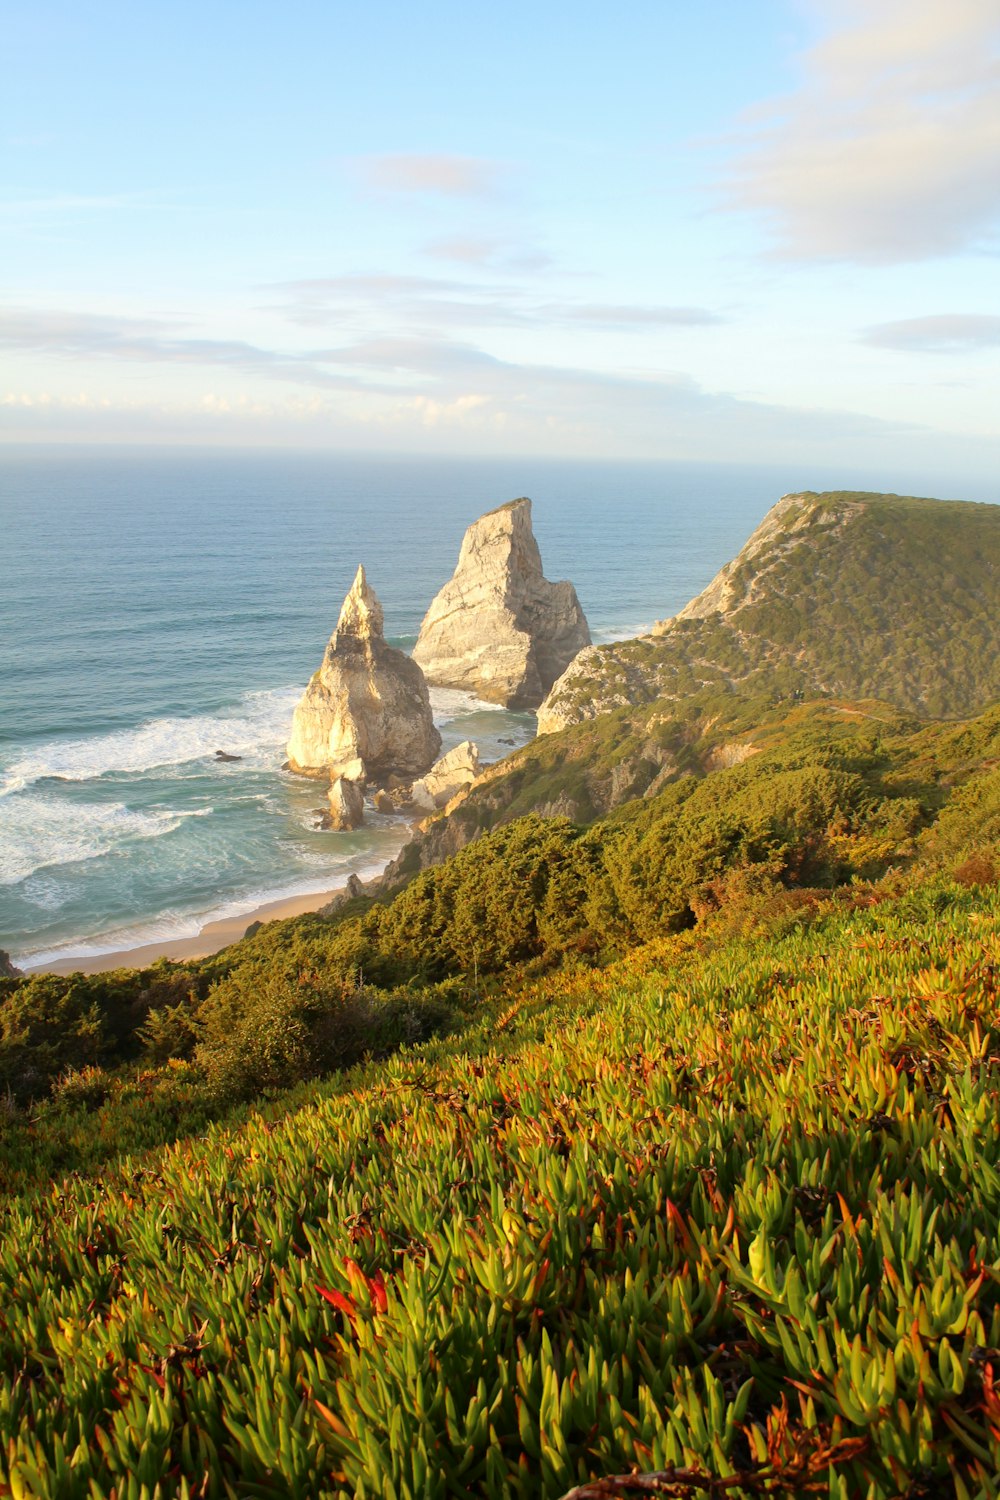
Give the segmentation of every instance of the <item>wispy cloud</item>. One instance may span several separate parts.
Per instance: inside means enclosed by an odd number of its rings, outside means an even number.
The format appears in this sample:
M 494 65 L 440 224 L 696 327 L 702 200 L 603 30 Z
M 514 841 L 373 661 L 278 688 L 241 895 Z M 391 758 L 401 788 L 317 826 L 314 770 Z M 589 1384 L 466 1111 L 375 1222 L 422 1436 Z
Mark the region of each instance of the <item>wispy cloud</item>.
M 1000 346 L 1000 315 L 945 314 L 913 318 L 872 325 L 863 335 L 864 342 L 880 347 L 909 352 L 947 353 L 973 351 Z
M 433 259 L 492 270 L 528 273 L 548 270 L 553 264 L 552 257 L 540 249 L 509 239 L 458 235 L 438 239 L 425 245 L 423 253 Z
M 309 354 L 277 352 L 238 340 L 221 340 L 185 336 L 176 326 L 156 321 L 48 310 L 0 309 L 0 348 L 77 360 L 116 361 L 222 368 L 246 374 L 327 387 L 354 387 L 357 382 L 321 369 Z
M 18 328 L 0 319 L 0 343 L 78 358 L 81 394 L 71 396 L 54 386 L 0 391 L 0 428 L 9 439 L 87 439 L 288 442 L 412 451 L 428 443 L 435 451 L 540 453 L 639 458 L 707 458 L 717 455 L 723 433 L 728 457 L 741 462 L 839 463 L 848 450 L 854 463 L 895 464 L 902 442 L 914 463 L 952 441 L 913 424 L 884 422 L 858 413 L 783 407 L 707 390 L 682 372 L 610 370 L 500 359 L 474 342 L 431 337 L 370 337 L 309 350 L 295 357 L 237 342 L 189 340 L 101 320 L 101 328 L 49 313 L 30 328 L 23 315 Z M 135 382 L 119 388 L 102 378 L 102 363 L 113 359 L 181 362 L 192 367 L 182 389 L 156 403 Z M 963 436 L 959 463 L 983 467 L 1000 462 L 1000 441 Z M 228 373 L 216 385 L 212 370 Z
M 355 158 L 354 165 L 368 186 L 382 192 L 409 194 L 431 194 L 454 198 L 491 198 L 499 189 L 506 169 L 497 162 L 465 155 L 402 153 L 377 155 Z
M 370 327 L 381 318 L 395 330 L 432 331 L 508 328 L 573 328 L 612 329 L 640 333 L 671 328 L 695 328 L 718 324 L 723 318 L 709 309 L 689 306 L 610 304 L 539 299 L 530 289 L 499 281 L 492 284 L 425 277 L 357 275 L 278 283 L 271 288 L 287 297 L 278 310 L 292 322 L 305 326 Z
M 670 327 L 694 327 L 715 324 L 723 321 L 719 315 L 701 307 L 616 305 L 584 303 L 552 307 L 553 315 L 559 318 L 596 327 L 610 327 L 628 329 L 648 329 Z
M 792 95 L 771 101 L 763 123 L 751 128 L 751 143 L 737 161 L 726 193 L 730 207 L 760 211 L 775 232 L 777 253 L 790 259 L 892 264 L 944 256 L 984 242 L 1000 226 L 1000 9 L 990 0 L 821 0 L 820 13 L 828 18 L 828 34 L 804 56 L 802 83 Z

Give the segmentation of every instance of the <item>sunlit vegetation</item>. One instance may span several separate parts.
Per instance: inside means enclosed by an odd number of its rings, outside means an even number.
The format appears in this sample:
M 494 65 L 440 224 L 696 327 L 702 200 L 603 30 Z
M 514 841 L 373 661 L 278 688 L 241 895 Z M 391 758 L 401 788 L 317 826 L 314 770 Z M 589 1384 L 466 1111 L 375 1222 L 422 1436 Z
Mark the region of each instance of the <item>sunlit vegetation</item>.
M 791 529 L 733 575 L 734 596 L 726 613 L 678 622 L 662 636 L 603 647 L 593 654 L 585 673 L 573 674 L 558 699 L 568 712 L 588 716 L 614 704 L 686 697 L 709 686 L 722 691 L 775 691 L 876 697 L 908 711 L 939 717 L 976 712 L 1000 695 L 1000 623 L 995 606 L 1000 538 L 1000 507 L 877 494 L 833 492 L 803 497 L 808 524 Z
M 115 975 L 0 981 L 0 1065 L 6 1098 L 0 1157 L 0 1478 L 10 1495 L 88 1500 L 178 1496 L 560 1496 L 593 1476 L 685 1470 L 674 1493 L 776 1494 L 1000 1496 L 1000 1003 L 1000 710 L 960 725 L 915 726 L 888 712 L 795 706 L 757 718 L 751 758 L 708 768 L 741 727 L 699 728 L 690 773 L 588 825 L 530 815 L 495 828 L 383 901 L 355 901 L 336 916 L 270 924 L 212 961 Z
M 661 939 L 602 971 L 552 973 L 494 998 L 461 1037 L 412 1048 L 169 1148 L 7 1203 L 1 1256 L 4 1472 L 12 1493 L 32 1495 L 559 1495 L 588 1476 L 683 1465 L 702 1475 L 744 1475 L 730 1493 L 796 1492 L 817 1475 L 834 1495 L 900 1495 L 915 1474 L 966 1494 L 996 1494 L 1000 1420 L 993 1379 L 1000 1337 L 1000 1031 L 997 1021 L 1000 909 L 997 888 L 937 881 L 890 900 L 801 922 L 783 937 L 732 938 L 704 948 L 695 931 Z

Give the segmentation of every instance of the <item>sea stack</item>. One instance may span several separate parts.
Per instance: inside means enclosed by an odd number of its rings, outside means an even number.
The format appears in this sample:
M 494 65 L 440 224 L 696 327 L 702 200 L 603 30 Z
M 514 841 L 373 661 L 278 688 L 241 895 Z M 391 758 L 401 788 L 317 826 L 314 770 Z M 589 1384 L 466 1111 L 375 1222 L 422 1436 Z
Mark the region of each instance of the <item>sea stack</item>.
M 405 654 L 387 645 L 383 636 L 383 610 L 373 590 L 368 586 L 363 567 L 359 567 L 318 671 L 314 675 L 295 710 L 287 750 L 288 768 L 301 774 L 360 783 L 386 781 L 389 777 L 413 778 L 428 770 L 440 750 L 441 739 L 433 723 L 426 681 L 420 667 Z
M 424 619 L 413 656 L 431 683 L 470 690 L 482 699 L 516 709 L 534 709 L 579 651 L 590 644 L 590 632 L 572 583 L 546 581 L 532 525 L 530 499 L 519 498 L 484 515 L 466 530 L 455 574 L 434 599 Z

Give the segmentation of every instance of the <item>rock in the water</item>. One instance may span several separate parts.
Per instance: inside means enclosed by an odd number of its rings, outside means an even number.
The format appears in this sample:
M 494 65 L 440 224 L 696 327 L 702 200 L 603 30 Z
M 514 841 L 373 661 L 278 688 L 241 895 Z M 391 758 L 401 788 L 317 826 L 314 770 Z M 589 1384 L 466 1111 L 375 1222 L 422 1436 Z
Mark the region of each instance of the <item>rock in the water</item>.
M 475 780 L 479 771 L 479 756 L 478 747 L 470 741 L 464 741 L 438 760 L 425 776 L 414 782 L 410 794 L 411 803 L 422 810 L 431 811 L 444 807 L 449 800 Z
M 0 978 L 15 978 L 24 977 L 23 972 L 12 963 L 9 953 L 5 950 L 0 950 Z
M 396 806 L 392 798 L 388 792 L 382 789 L 378 789 L 373 796 L 373 804 L 376 811 L 383 814 L 390 814 L 396 811 Z
M 229 763 L 240 762 L 243 757 L 220 749 L 215 752 L 215 760 L 218 762 Z
M 347 831 L 359 828 L 363 824 L 364 808 L 363 790 L 358 783 L 339 776 L 332 782 L 329 792 L 329 811 L 324 825 L 337 831 Z
M 405 654 L 388 646 L 383 637 L 383 612 L 375 593 L 368 587 L 363 567 L 359 568 L 318 672 L 314 675 L 295 710 L 287 749 L 288 769 L 303 774 L 379 782 L 394 774 L 411 778 L 429 769 L 442 743 L 432 719 L 426 681 L 420 667 Z
M 577 653 L 590 643 L 589 629 L 572 583 L 545 580 L 538 547 L 532 529 L 530 500 L 522 497 L 486 514 L 467 529 L 454 576 L 436 596 L 425 618 L 412 656 L 432 683 L 471 690 L 483 699 L 516 708 L 535 708 Z

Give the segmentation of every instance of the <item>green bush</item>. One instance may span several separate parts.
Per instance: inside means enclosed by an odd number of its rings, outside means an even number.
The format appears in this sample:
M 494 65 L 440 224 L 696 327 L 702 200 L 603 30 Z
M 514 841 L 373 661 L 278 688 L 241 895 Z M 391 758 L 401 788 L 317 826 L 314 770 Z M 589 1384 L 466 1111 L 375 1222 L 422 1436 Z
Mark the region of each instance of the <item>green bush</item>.
M 372 1007 L 366 993 L 324 983 L 319 977 L 304 975 L 293 981 L 279 972 L 265 970 L 220 980 L 198 1011 L 195 1059 L 212 1091 L 226 1098 L 245 1098 L 354 1063 L 363 1055 L 372 1022 Z

